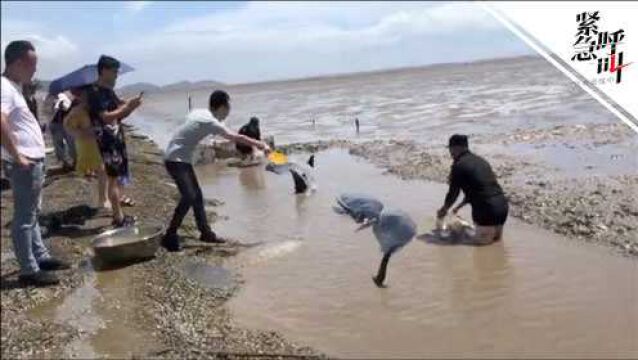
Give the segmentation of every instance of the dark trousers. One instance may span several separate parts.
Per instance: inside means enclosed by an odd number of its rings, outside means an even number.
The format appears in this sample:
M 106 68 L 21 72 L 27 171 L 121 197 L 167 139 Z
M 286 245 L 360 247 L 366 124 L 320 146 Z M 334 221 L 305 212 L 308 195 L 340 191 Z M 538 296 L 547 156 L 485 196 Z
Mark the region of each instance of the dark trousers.
M 203 235 L 211 232 L 206 215 L 204 207 L 203 195 L 199 185 L 192 165 L 188 163 L 167 161 L 166 160 L 165 165 L 167 170 L 175 182 L 181 195 L 180 201 L 174 211 L 173 217 L 167 231 L 167 235 L 175 235 L 177 231 L 190 208 L 193 206 L 196 223 L 199 230 Z
M 473 220 L 477 225 L 484 226 L 503 226 L 507 220 L 509 208 L 507 198 L 502 194 L 472 202 L 472 216 Z

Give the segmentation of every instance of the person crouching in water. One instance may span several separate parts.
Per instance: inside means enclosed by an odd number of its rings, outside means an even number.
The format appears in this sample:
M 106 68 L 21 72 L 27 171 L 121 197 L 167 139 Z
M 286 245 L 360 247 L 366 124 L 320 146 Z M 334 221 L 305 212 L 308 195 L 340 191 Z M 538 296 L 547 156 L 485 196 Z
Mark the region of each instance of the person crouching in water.
M 166 168 L 176 184 L 181 196 L 169 226 L 161 242 L 162 246 L 169 251 L 181 251 L 181 246 L 177 235 L 177 231 L 189 209 L 193 208 L 197 226 L 201 234 L 200 241 L 211 243 L 223 243 L 224 241 L 218 238 L 209 226 L 205 211 L 202 192 L 192 165 L 193 159 L 193 154 L 198 143 L 209 135 L 217 135 L 233 142 L 260 149 L 266 153 L 271 152 L 269 147 L 266 143 L 229 131 L 223 123 L 230 111 L 230 97 L 225 91 L 216 90 L 209 96 L 209 109 L 194 109 L 187 115 L 186 120 L 175 132 L 166 149 L 164 158 Z
M 259 141 L 261 138 L 259 120 L 257 117 L 251 117 L 249 123 L 248 123 L 241 127 L 238 133 Z M 237 151 L 241 154 L 243 160 L 248 156 L 252 159 L 254 154 L 253 147 L 244 145 L 240 143 L 237 143 L 236 146 Z
M 453 163 L 449 177 L 449 189 L 443 207 L 437 211 L 437 219 L 442 219 L 446 216 L 448 211 L 455 203 L 461 190 L 465 196 L 464 200 L 452 211 L 456 213 L 465 205 L 469 203 L 472 207 L 472 217 L 476 227 L 476 233 L 470 242 L 476 245 L 486 245 L 501 240 L 504 226 L 508 215 L 508 202 L 501 187 L 497 181 L 496 176 L 488 162 L 470 151 L 467 136 L 456 134 L 450 137 L 448 146 L 450 154 L 453 159 Z
M 69 112 L 63 120 L 65 130 L 73 136 L 76 149 L 77 157 L 75 168 L 76 172 L 80 175 L 89 178 L 97 177 L 98 181 L 98 208 L 109 208 L 110 204 L 107 199 L 107 178 L 101 154 L 97 143 L 96 136 L 90 117 L 88 99 L 88 92 L 91 86 L 89 86 L 71 89 L 74 99 L 74 104 Z

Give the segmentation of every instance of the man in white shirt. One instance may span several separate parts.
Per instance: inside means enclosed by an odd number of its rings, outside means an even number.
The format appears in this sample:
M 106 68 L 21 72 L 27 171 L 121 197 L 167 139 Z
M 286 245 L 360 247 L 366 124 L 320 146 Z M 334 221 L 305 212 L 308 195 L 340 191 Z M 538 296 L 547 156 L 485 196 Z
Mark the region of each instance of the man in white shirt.
M 37 58 L 34 46 L 29 41 L 14 41 L 7 45 L 4 53 L 6 68 L 1 79 L 1 131 L 3 164 L 12 184 L 14 199 L 14 214 L 11 233 L 15 254 L 20 266 L 20 282 L 26 285 L 34 285 L 39 286 L 56 284 L 60 282 L 57 276 L 49 271 L 67 269 L 69 265 L 50 256 L 49 252 L 43 243 L 37 217 L 40 204 L 44 173 L 45 146 L 40 125 L 30 110 L 21 92 L 23 84 L 30 82 L 36 70 Z
M 197 226 L 200 232 L 200 240 L 209 243 L 222 243 L 223 241 L 217 237 L 208 224 L 205 212 L 202 192 L 197 180 L 192 164 L 193 154 L 198 143 L 209 135 L 219 136 L 231 141 L 248 146 L 255 147 L 268 153 L 270 149 L 266 143 L 238 134 L 227 129 L 223 122 L 230 112 L 230 96 L 224 91 L 215 89 L 210 96 L 208 109 L 194 109 L 187 116 L 186 121 L 177 129 L 169 143 L 165 152 L 165 165 L 168 172 L 174 180 L 181 195 L 180 201 L 176 207 L 170 224 L 160 244 L 169 251 L 180 251 L 181 249 L 177 231 L 188 211 L 193 208 Z

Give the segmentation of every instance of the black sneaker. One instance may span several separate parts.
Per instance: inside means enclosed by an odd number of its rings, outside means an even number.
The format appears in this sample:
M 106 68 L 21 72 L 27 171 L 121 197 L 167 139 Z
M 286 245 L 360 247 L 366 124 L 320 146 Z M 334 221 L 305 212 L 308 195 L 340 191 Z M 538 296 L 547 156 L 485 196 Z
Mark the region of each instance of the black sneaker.
M 39 268 L 44 271 L 66 270 L 71 268 L 70 264 L 58 259 L 51 257 L 49 258 L 38 262 Z
M 67 163 L 64 163 L 62 167 L 62 171 L 65 172 L 70 172 L 74 170 L 75 168 L 75 166 L 71 164 Z
M 213 243 L 218 244 L 225 243 L 225 240 L 222 239 L 217 237 L 215 233 L 212 231 L 210 232 L 201 234 L 200 237 L 200 241 L 208 243 Z
M 179 239 L 180 238 L 176 235 L 164 235 L 162 238 L 160 243 L 162 247 L 164 247 L 167 251 L 172 252 L 177 252 L 182 251 L 182 248 Z
M 48 272 L 44 271 L 39 271 L 35 273 L 27 275 L 20 275 L 18 279 L 21 284 L 28 286 L 32 286 L 41 287 L 55 285 L 59 284 L 60 281 L 58 277 L 53 273 Z

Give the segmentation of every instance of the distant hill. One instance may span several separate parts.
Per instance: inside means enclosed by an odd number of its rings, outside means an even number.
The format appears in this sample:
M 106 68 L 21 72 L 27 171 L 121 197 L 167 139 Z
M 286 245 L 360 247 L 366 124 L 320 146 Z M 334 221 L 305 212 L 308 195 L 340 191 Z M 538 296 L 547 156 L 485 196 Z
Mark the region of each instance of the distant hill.
M 182 81 L 180 82 L 179 82 L 163 86 L 162 87 L 162 91 L 164 92 L 185 91 L 189 91 L 192 84 L 188 81 Z
M 120 94 L 125 96 L 136 95 L 143 91 L 146 93 L 150 93 L 159 92 L 161 89 L 161 87 L 150 83 L 140 82 L 141 83 L 136 83 L 118 88 L 117 91 Z
M 224 86 L 224 84 L 216 81 L 199 81 L 195 82 L 185 81 L 181 81 L 163 86 L 159 86 L 149 83 L 136 83 L 124 86 L 117 89 L 117 93 L 126 96 L 139 94 L 142 90 L 147 94 L 157 93 L 178 92 L 185 92 L 217 87 Z
M 202 89 L 220 87 L 226 86 L 226 84 L 220 82 L 212 81 L 198 81 L 191 84 L 192 88 L 197 90 Z
M 184 81 L 179 82 L 163 86 L 161 89 L 162 92 L 181 91 L 192 91 L 204 89 L 209 88 L 213 88 L 221 86 L 224 86 L 224 84 L 219 82 L 213 81 L 198 81 L 196 82 Z

